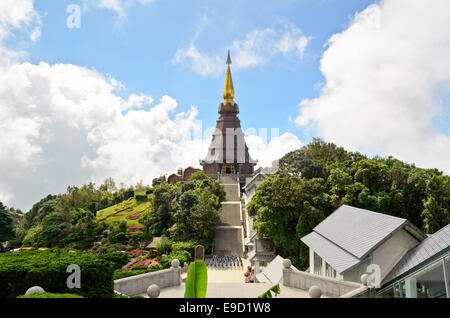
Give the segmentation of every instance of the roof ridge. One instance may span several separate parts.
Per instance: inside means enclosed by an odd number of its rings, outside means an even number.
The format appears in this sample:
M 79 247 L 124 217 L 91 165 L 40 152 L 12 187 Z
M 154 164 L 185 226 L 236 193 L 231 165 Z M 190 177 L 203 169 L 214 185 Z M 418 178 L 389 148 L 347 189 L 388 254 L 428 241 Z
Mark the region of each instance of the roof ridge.
M 344 204 L 336 210 L 335 211 L 335 212 L 339 210 L 340 208 L 344 206 L 354 209 L 356 209 L 371 213 L 372 214 L 374 214 L 389 218 L 391 218 L 399 220 L 407 220 L 407 219 L 394 216 L 385 213 L 379 212 L 377 212 L 366 209 L 361 208 L 348 205 Z

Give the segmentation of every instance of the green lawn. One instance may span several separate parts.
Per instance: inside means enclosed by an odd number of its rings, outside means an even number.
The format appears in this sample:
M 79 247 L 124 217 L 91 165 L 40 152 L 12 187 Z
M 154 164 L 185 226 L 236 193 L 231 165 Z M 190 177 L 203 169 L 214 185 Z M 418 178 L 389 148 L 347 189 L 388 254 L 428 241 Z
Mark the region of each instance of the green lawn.
M 145 210 L 144 214 L 148 212 L 151 204 L 151 195 L 149 195 L 149 201 L 136 201 L 135 197 L 129 199 L 120 203 L 102 210 L 98 211 L 96 216 L 99 221 L 109 224 L 115 221 L 121 222 L 122 221 L 126 221 L 128 226 L 143 226 L 138 221 L 138 219 L 132 220 L 125 218 L 129 215 L 134 213 Z M 116 209 L 124 209 L 129 208 L 134 209 L 130 211 L 116 211 Z M 107 216 L 112 214 L 118 214 L 121 216 Z M 137 192 L 136 194 L 146 194 Z M 106 217 L 106 219 L 102 220 L 103 217 Z M 139 215 L 142 216 L 143 214 Z

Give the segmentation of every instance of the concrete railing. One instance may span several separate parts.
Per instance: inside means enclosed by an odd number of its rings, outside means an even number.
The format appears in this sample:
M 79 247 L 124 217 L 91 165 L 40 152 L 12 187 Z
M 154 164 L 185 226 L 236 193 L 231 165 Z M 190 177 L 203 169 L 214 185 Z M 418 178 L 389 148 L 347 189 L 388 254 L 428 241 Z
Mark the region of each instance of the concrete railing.
M 331 297 L 339 297 L 343 295 L 347 294 L 359 288 L 366 287 L 358 283 L 334 279 L 300 271 L 296 271 L 292 269 L 283 268 L 283 285 L 285 286 L 297 288 L 304 290 L 308 290 L 312 286 L 317 286 L 321 289 L 322 294 Z
M 158 285 L 160 289 L 173 286 L 177 286 L 181 284 L 181 267 L 175 267 L 177 268 L 171 267 L 173 268 L 133 276 L 120 279 L 114 281 L 114 290 L 122 294 L 129 296 L 134 296 L 146 293 L 147 289 L 150 285 L 154 284 Z

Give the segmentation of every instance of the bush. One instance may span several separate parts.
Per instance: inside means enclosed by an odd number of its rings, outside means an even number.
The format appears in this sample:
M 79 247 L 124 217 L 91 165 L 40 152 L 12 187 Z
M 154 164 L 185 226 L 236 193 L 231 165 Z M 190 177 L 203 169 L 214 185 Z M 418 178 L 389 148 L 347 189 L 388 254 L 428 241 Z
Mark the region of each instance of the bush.
M 174 251 L 183 250 L 187 251 L 193 255 L 195 254 L 195 247 L 199 245 L 202 245 L 205 249 L 205 254 L 211 251 L 212 245 L 213 244 L 209 241 L 203 240 L 205 241 L 195 240 L 190 240 L 188 241 L 182 241 L 172 242 L 172 250 Z
M 125 265 L 131 260 L 130 256 L 126 253 L 115 251 L 109 251 L 105 254 L 100 256 L 102 258 L 112 263 L 114 269 L 119 269 L 123 267 Z
M 4 253 L 0 254 L 0 298 L 13 298 L 20 295 L 24 295 L 27 289 L 33 286 L 40 286 L 45 290 L 51 293 L 75 293 L 82 296 L 90 298 L 108 298 L 113 296 L 113 274 L 114 270 L 112 264 L 99 256 L 90 253 L 76 252 L 67 252 L 58 248 L 45 251 L 21 251 Z M 66 284 L 67 279 L 70 274 L 66 272 L 67 268 L 71 264 L 76 264 L 80 266 L 81 272 L 81 288 L 69 289 Z
M 157 263 L 152 263 L 148 266 L 148 270 L 151 271 L 157 271 L 162 269 L 162 265 L 161 265 Z
M 162 266 L 158 264 L 151 264 L 147 269 L 143 269 L 135 270 L 137 269 L 129 270 L 123 270 L 119 269 L 114 271 L 113 279 L 115 280 L 132 276 L 139 275 L 151 272 L 157 271 L 162 269 Z M 158 266 L 153 266 L 156 265 Z
M 144 195 L 136 194 L 136 196 L 135 196 L 137 201 L 144 201 L 148 200 L 148 199 L 147 195 Z
M 128 199 L 133 197 L 135 193 L 134 190 L 130 189 L 129 189 L 125 191 L 124 196 L 124 201 Z
M 163 238 L 159 241 L 155 243 L 157 251 L 161 254 L 169 254 L 172 250 L 172 242 L 169 240 L 165 238 Z
M 153 189 L 150 189 L 146 191 L 145 194 L 148 195 L 153 193 Z
M 72 294 L 66 293 L 65 294 L 53 293 L 43 292 L 45 293 L 36 293 L 27 295 L 23 295 L 16 297 L 19 298 L 83 298 L 85 297 L 76 294 Z
M 166 256 L 161 257 L 161 264 L 163 268 L 169 268 L 171 267 L 171 263 L 173 259 L 178 259 L 180 262 L 180 266 L 183 267 L 185 262 L 187 262 L 191 255 L 188 251 L 182 250 L 178 250 L 180 251 L 175 251 Z

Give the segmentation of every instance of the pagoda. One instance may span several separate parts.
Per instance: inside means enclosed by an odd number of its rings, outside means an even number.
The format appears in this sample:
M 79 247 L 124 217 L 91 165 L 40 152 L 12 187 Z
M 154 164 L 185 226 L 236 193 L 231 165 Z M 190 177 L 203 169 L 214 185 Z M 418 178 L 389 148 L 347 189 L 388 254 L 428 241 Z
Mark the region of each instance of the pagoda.
M 213 134 L 211 143 L 207 155 L 200 163 L 206 175 L 212 178 L 218 178 L 222 175 L 227 175 L 235 177 L 241 184 L 245 184 L 245 178 L 253 176 L 254 168 L 257 162 L 250 157 L 243 132 L 240 125 L 240 121 L 237 116 L 239 113 L 239 106 L 234 100 L 234 90 L 230 67 L 231 63 L 230 52 L 228 49 L 227 70 L 223 92 L 223 102 L 219 105 L 218 113 L 221 115 L 217 121 L 216 128 Z

